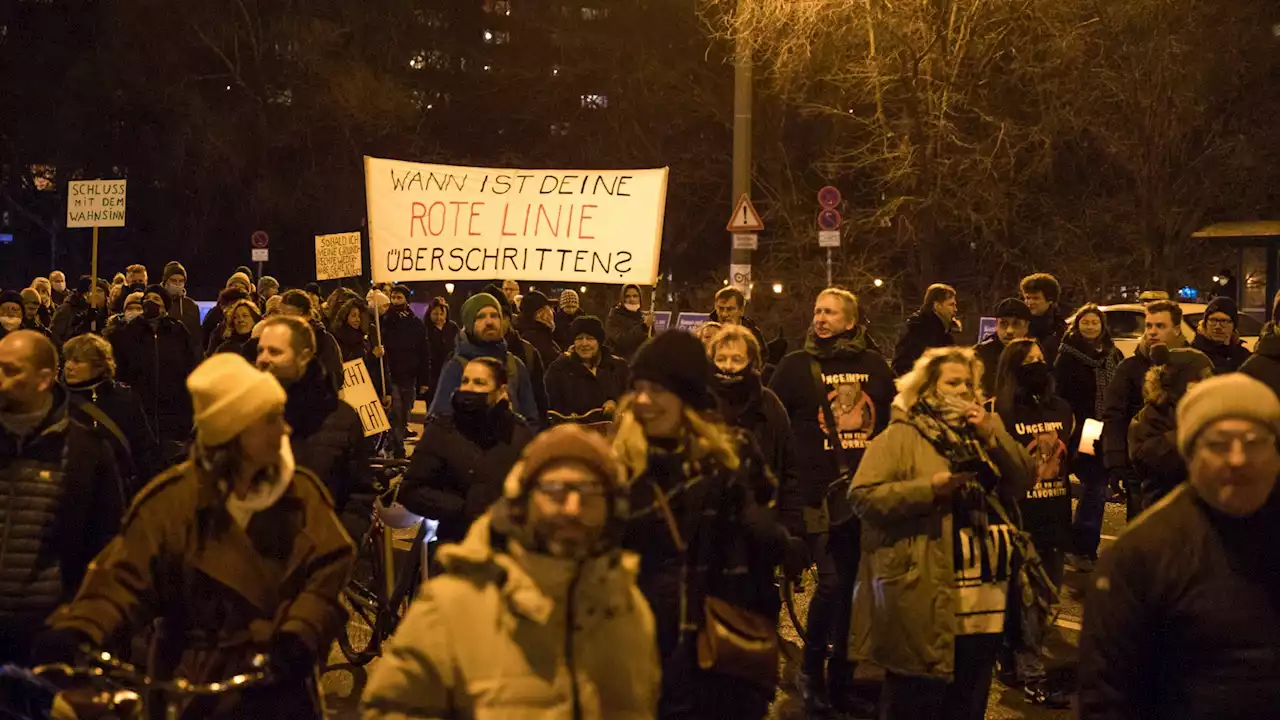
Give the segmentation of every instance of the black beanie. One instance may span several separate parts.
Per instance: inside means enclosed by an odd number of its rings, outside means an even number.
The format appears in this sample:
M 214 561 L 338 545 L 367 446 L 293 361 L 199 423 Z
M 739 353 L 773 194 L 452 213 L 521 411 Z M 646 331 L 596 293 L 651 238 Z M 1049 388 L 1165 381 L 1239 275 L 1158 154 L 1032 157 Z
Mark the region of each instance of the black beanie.
M 1211 300 L 1207 306 L 1204 315 L 1204 319 L 1207 323 L 1208 318 L 1216 313 L 1223 313 L 1227 315 L 1231 318 L 1233 325 L 1238 325 L 1238 315 L 1239 313 L 1237 304 L 1232 299 L 1225 297 L 1216 297 Z
M 11 290 L 6 290 L 0 293 L 0 305 L 8 303 L 16 304 L 19 308 L 23 308 L 24 306 L 23 298 L 19 292 Z
M 995 316 L 997 319 L 1011 317 L 1029 322 L 1033 321 L 1033 316 L 1028 306 L 1021 299 L 1015 298 L 1006 298 L 998 303 L 995 310 Z
M 165 265 L 160 282 L 167 282 L 169 278 L 175 275 L 181 275 L 184 279 L 188 276 L 184 266 L 179 261 L 170 261 Z
M 513 317 L 511 304 L 502 290 L 501 286 L 493 282 L 486 286 L 482 292 L 491 295 L 499 304 L 503 317 L 509 319 Z
M 594 316 L 585 315 L 575 318 L 570 325 L 570 338 L 575 339 L 581 334 L 585 334 L 594 338 L 603 346 L 606 340 L 604 327 L 600 319 Z
M 162 284 L 153 284 L 145 287 L 144 295 L 154 293 L 159 294 L 161 298 L 167 306 L 172 299 L 167 289 Z
M 320 295 L 320 287 L 319 283 L 315 282 L 307 282 L 303 288 L 304 292 L 314 294 L 318 296 Z
M 547 297 L 539 291 L 531 291 L 523 296 L 520 307 L 522 315 L 526 315 L 531 318 L 541 309 L 549 306 L 549 301 Z
M 704 344 L 692 335 L 681 330 L 672 330 L 660 334 L 644 343 L 636 354 L 631 367 L 631 379 L 633 386 L 636 381 L 644 380 L 656 383 L 675 394 L 695 410 L 703 411 L 716 409 L 718 405 L 710 389 L 712 375 Z

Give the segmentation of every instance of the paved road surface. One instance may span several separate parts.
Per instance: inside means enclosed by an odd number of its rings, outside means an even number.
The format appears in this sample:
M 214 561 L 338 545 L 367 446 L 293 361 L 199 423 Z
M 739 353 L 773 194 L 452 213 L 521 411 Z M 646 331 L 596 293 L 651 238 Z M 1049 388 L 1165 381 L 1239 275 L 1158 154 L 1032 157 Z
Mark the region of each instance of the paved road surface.
M 1059 633 L 1049 644 L 1046 663 L 1050 669 L 1059 668 L 1070 679 L 1076 656 L 1082 611 L 1081 603 L 1086 577 L 1068 570 L 1064 590 L 1064 610 L 1058 624 Z M 355 706 L 367 678 L 367 671 L 376 665 L 376 659 L 366 668 L 349 668 L 335 644 L 330 655 L 331 669 L 324 674 L 322 681 L 331 719 L 352 720 L 359 717 Z M 1012 690 L 997 683 L 993 687 L 987 716 L 988 720 L 1065 720 L 1075 716 L 1071 710 L 1050 710 L 1026 703 L 1020 690 Z M 794 664 L 786 662 L 784 666 L 783 687 L 769 717 L 773 720 L 804 720 L 803 707 L 793 695 Z M 1103 550 L 1124 525 L 1124 506 L 1108 504 L 1104 525 Z M 800 657 L 796 633 L 789 620 L 784 622 L 782 630 L 788 659 Z M 880 672 L 873 668 L 860 668 L 858 674 L 873 692 Z M 797 598 L 797 609 L 802 619 L 807 612 L 808 594 Z M 366 628 L 352 627 L 352 632 L 365 632 Z

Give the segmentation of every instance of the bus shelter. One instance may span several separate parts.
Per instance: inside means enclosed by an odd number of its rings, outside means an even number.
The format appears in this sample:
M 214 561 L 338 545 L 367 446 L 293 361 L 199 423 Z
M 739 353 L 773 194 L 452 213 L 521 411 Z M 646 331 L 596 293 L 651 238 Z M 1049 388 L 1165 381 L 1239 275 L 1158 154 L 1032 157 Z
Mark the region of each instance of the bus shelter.
M 1192 237 L 1208 242 L 1229 245 L 1234 251 L 1227 267 L 1238 280 L 1235 284 L 1234 298 L 1241 310 L 1270 319 L 1272 300 L 1280 290 L 1280 221 L 1276 220 L 1224 222 L 1211 225 L 1193 233 Z

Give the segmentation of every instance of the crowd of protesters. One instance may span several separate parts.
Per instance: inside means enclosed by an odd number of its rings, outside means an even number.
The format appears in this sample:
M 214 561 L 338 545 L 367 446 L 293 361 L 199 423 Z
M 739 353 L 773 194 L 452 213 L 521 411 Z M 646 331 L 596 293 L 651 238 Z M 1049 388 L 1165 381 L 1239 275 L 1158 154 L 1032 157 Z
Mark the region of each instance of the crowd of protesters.
M 365 718 L 764 718 L 778 693 L 782 607 L 812 565 L 817 571 L 794 682 L 806 717 L 984 719 L 993 678 L 1024 691 L 1028 702 L 1061 708 L 1075 701 L 1081 718 L 1275 717 L 1280 700 L 1280 574 L 1265 552 L 1279 535 L 1280 329 L 1268 323 L 1254 355 L 1238 339 L 1239 312 L 1230 298 L 1213 299 L 1188 339 L 1180 306 L 1163 298 L 1146 303 L 1143 341 L 1128 359 L 1116 348 L 1097 304 L 1064 313 L 1057 279 L 1034 273 L 994 309 L 995 331 L 972 348 L 957 345 L 960 299 L 952 286 L 931 284 L 890 357 L 874 344 L 854 293 L 834 287 L 818 293 L 802 349 L 775 355 L 734 287 L 717 292 L 710 321 L 695 334 L 657 331 L 640 286 L 625 285 L 605 319 L 586 314 L 572 289 L 552 298 L 507 279 L 465 299 L 456 311 L 438 296 L 419 318 L 404 285 L 378 286 L 363 296 L 341 286 L 323 300 L 315 283 L 293 290 L 237 267 L 204 317 L 186 293 L 187 268 L 171 261 L 152 285 L 146 267 L 133 264 L 111 282 L 53 272 L 22 291 L 0 293 L 0 522 L 0 663 L 71 661 L 83 647 L 124 650 L 143 640 L 152 676 L 206 681 L 244 670 L 256 651 L 268 652 L 275 685 L 193 700 L 182 717 L 321 717 L 316 671 L 346 616 L 338 597 L 356 558 L 348 517 L 369 514 L 372 455 L 410 456 L 397 499 L 409 512 L 438 521 L 437 575 L 424 584 L 370 677 L 361 702 Z M 1089 577 L 1077 688 L 1050 684 L 1045 645 L 1066 568 Z M 340 392 L 349 362 L 365 363 L 392 428 L 377 448 Z M 1107 499 L 1127 501 L 1132 530 L 1099 553 Z M 885 670 L 878 698 L 854 681 L 862 661 Z M 417 400 L 429 409 L 416 444 L 408 420 Z

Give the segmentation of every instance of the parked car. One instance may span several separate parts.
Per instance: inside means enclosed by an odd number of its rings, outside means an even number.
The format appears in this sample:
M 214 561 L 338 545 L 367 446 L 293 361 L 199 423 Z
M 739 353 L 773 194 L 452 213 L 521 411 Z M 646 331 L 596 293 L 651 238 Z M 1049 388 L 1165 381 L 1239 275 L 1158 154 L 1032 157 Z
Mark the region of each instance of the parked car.
M 1101 307 L 1109 329 L 1117 346 L 1127 358 L 1134 353 L 1145 329 L 1145 305 L 1136 303 L 1105 306 Z M 1254 317 L 1240 313 L 1237 333 L 1249 351 L 1253 352 L 1258 340 L 1263 324 Z M 1196 327 L 1203 317 L 1207 305 L 1191 303 L 1179 303 L 1183 313 L 1183 332 L 1189 343 L 1194 340 Z

